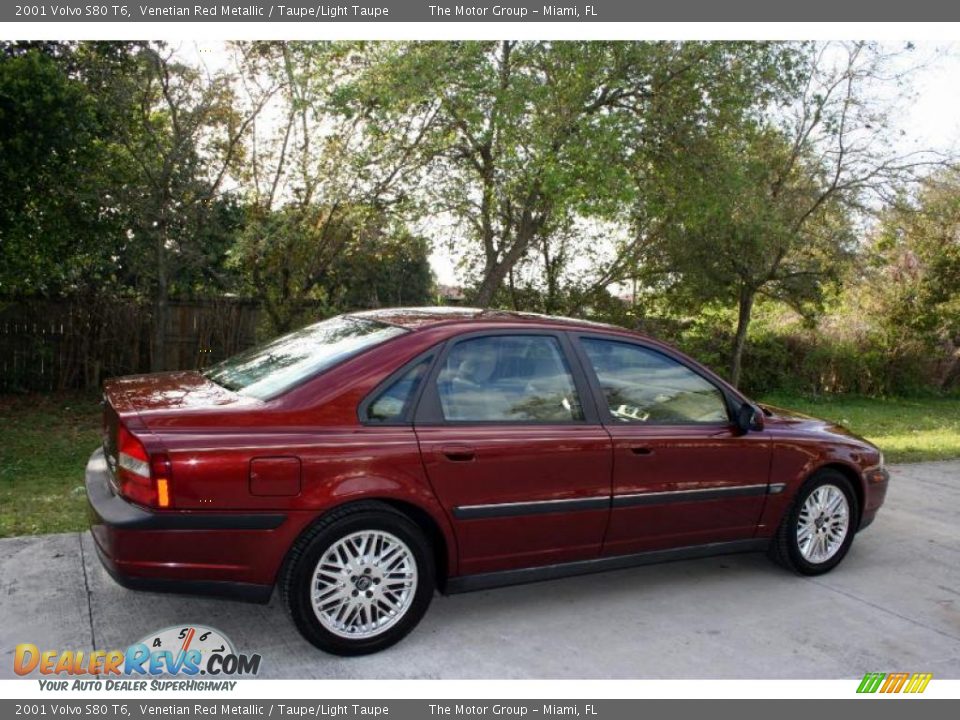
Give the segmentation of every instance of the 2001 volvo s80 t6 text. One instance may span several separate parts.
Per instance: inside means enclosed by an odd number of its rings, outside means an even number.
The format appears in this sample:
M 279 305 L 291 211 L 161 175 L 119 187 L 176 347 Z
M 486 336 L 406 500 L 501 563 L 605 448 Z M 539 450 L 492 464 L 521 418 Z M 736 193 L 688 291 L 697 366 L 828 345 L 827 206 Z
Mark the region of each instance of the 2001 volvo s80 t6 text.
M 119 378 L 104 384 L 104 446 L 92 455 L 85 474 L 94 536 L 102 562 L 127 587 L 268 599 L 276 585 L 300 633 L 323 650 L 345 655 L 373 652 L 397 642 L 420 621 L 436 589 L 449 593 L 710 554 L 766 549 L 782 565 L 807 575 L 825 573 L 843 560 L 857 531 L 872 522 L 885 496 L 889 477 L 878 449 L 834 424 L 756 404 L 702 366 L 662 343 L 620 328 L 559 318 L 457 308 L 385 310 L 344 315 L 312 325 L 199 372 L 177 372 Z

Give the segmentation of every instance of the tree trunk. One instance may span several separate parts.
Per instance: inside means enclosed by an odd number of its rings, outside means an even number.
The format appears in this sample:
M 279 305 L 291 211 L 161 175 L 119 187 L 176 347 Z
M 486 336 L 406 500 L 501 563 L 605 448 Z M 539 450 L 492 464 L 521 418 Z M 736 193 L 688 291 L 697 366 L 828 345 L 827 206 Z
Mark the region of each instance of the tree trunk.
M 738 313 L 738 323 L 732 349 L 730 376 L 730 382 L 735 387 L 739 386 L 742 364 L 742 356 L 752 312 L 755 296 L 755 292 L 752 288 L 742 287 L 740 291 Z
M 549 243 L 545 238 L 542 243 L 542 253 L 545 269 L 545 275 L 547 286 L 546 296 L 544 306 L 544 310 L 546 314 L 555 314 L 558 303 L 558 281 L 557 264 L 550 255 L 549 247 Z
M 484 274 L 484 278 L 478 290 L 475 303 L 479 308 L 488 308 L 492 303 L 497 290 L 501 287 L 510 267 L 505 263 L 501 262 L 485 269 Z
M 513 268 L 510 268 L 508 275 L 509 282 L 508 284 L 512 308 L 515 311 L 520 310 L 519 304 L 516 292 L 514 272 Z
M 151 372 L 157 372 L 168 369 L 166 365 L 166 334 L 168 323 L 168 283 L 166 261 L 165 233 L 161 231 L 157 233 L 156 246 L 157 281 L 154 305 L 153 350 L 151 354 Z
M 489 254 L 485 263 L 482 281 L 476 296 L 476 305 L 482 308 L 487 308 L 492 304 L 494 297 L 508 275 L 522 258 L 524 254 L 533 244 L 542 225 L 542 221 L 527 223 L 527 228 L 519 228 L 516 232 L 516 238 L 508 250 L 499 260 Z

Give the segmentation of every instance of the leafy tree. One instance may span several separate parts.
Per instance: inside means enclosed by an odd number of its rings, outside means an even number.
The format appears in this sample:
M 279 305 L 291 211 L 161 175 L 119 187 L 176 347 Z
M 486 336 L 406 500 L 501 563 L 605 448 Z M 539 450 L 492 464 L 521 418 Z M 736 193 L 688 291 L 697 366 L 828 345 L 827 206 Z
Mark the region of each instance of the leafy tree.
M 401 199 L 391 194 L 411 165 L 404 148 L 386 147 L 364 135 L 362 119 L 338 112 L 332 102 L 343 74 L 352 72 L 349 59 L 353 45 L 324 43 L 257 43 L 236 45 L 247 87 L 276 87 L 270 108 L 282 121 L 255 127 L 246 142 L 249 162 L 241 175 L 249 208 L 247 226 L 233 254 L 235 264 L 243 269 L 256 296 L 262 300 L 274 332 L 288 331 L 302 320 L 305 311 L 332 313 L 342 309 L 376 305 L 389 299 L 426 300 L 431 285 L 425 241 L 411 237 L 394 216 Z
M 151 298 L 154 310 L 153 369 L 163 367 L 167 304 L 171 293 L 185 295 L 228 287 L 232 281 L 223 260 L 244 216 L 236 201 L 220 191 L 231 165 L 239 158 L 240 138 L 259 109 L 252 95 L 249 108 L 236 101 L 229 74 L 206 76 L 176 60 L 164 46 L 139 43 L 19 43 L 0 47 L 0 112 L 4 116 L 0 137 L 5 161 L 0 168 L 0 253 L 4 258 L 0 281 L 4 293 L 106 294 L 109 290 Z
M 219 217 L 222 188 L 231 168 L 239 161 L 243 147 L 241 141 L 269 97 L 271 90 L 251 96 L 244 105 L 234 91 L 234 76 L 226 72 L 210 75 L 182 62 L 163 44 L 138 44 L 130 58 L 133 67 L 107 87 L 111 100 L 124 114 L 116 119 L 119 131 L 115 152 L 132 174 L 119 199 L 130 224 L 128 250 L 130 270 L 152 301 L 154 318 L 151 351 L 151 370 L 164 369 L 169 297 L 180 273 L 192 262 L 201 263 L 208 257 L 201 244 L 210 238 L 210 221 Z M 198 265 L 186 272 L 196 274 Z
M 425 238 L 412 235 L 401 226 L 384 231 L 377 229 L 360 233 L 333 264 L 330 285 L 330 296 L 339 310 L 393 306 L 419 306 L 432 304 L 434 277 L 429 261 L 430 246 Z
M 420 187 L 427 214 L 448 213 L 459 221 L 471 245 L 456 249 L 472 258 L 478 281 L 475 302 L 489 306 L 516 265 L 579 215 L 609 216 L 634 197 L 636 189 L 630 168 L 641 165 L 666 136 L 674 138 L 718 117 L 733 116 L 767 96 L 763 85 L 772 81 L 781 62 L 781 48 L 770 43 L 505 42 L 386 43 L 364 48 L 356 62 L 362 72 L 342 84 L 337 95 L 345 112 L 361 118 L 377 144 L 410 145 L 412 135 L 419 139 L 416 157 L 428 170 Z M 399 132 L 383 132 L 388 120 Z
M 5 47 L 0 59 L 0 264 L 0 292 L 7 294 L 56 294 L 81 286 L 103 275 L 110 238 L 119 236 L 119 228 L 103 192 L 101 171 L 107 158 L 100 143 L 107 133 L 98 114 L 97 101 L 82 82 L 69 75 L 61 57 L 74 51 L 63 47 Z
M 933 173 L 923 181 L 913 196 L 904 197 L 884 211 L 873 245 L 877 261 L 861 280 L 863 292 L 874 296 L 874 309 L 878 319 L 892 338 L 889 344 L 895 349 L 912 338 L 919 340 L 936 356 L 946 358 L 939 382 L 944 389 L 960 382 L 960 170 L 948 169 Z
M 327 287 L 335 260 L 354 239 L 360 221 L 345 211 L 335 211 L 323 206 L 297 207 L 288 205 L 270 213 L 255 207 L 251 210 L 252 216 L 232 253 L 232 261 L 247 279 L 252 293 L 262 304 L 273 333 L 287 332 L 302 322 L 304 313 L 323 303 L 321 314 L 333 314 L 332 304 Z
M 856 237 L 844 207 L 834 198 L 823 199 L 825 178 L 810 161 L 789 159 L 792 147 L 783 135 L 769 128 L 712 139 L 711 143 L 693 148 L 696 160 L 676 178 L 683 181 L 666 203 L 679 220 L 663 227 L 647 256 L 661 255 L 650 266 L 648 280 L 681 306 L 692 310 L 712 301 L 737 308 L 737 321 L 730 354 L 730 380 L 739 383 L 743 348 L 758 295 L 785 302 L 804 315 L 820 307 L 826 285 L 838 280 L 845 262 L 853 255 Z M 788 176 L 777 175 L 788 161 L 792 168 Z
M 655 288 L 668 289 L 694 303 L 718 301 L 737 308 L 736 330 L 730 352 L 730 379 L 739 383 L 744 345 L 757 295 L 766 295 L 803 311 L 819 304 L 825 286 L 840 275 L 840 264 L 854 249 L 854 231 L 875 201 L 939 161 L 931 153 L 897 153 L 890 142 L 890 115 L 896 105 L 877 98 L 876 84 L 889 82 L 890 53 L 867 43 L 805 44 L 795 70 L 800 81 L 785 87 L 796 92 L 779 108 L 686 140 L 682 146 L 664 146 L 666 171 L 645 185 L 651 192 L 639 196 L 634 235 L 601 282 L 639 276 Z
M 426 304 L 431 296 L 433 280 L 429 264 L 428 245 L 423 238 L 412 236 L 401 226 L 389 227 L 368 208 L 341 207 L 334 211 L 319 205 L 306 208 L 290 205 L 250 222 L 233 252 L 232 262 L 248 279 L 250 290 L 262 303 L 272 332 L 283 333 L 318 315 L 329 315 L 352 309 L 408 304 Z

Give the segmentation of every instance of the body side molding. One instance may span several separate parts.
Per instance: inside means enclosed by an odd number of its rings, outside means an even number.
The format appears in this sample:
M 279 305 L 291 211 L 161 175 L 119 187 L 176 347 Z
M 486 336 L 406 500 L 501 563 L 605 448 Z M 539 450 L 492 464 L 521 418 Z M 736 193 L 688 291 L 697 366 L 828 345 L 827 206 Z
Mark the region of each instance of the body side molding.
M 629 494 L 613 495 L 613 508 L 635 506 L 709 500 L 736 497 L 763 495 L 768 494 L 770 486 L 766 484 L 756 484 L 752 485 L 732 486 L 714 488 L 710 488 Z
M 595 497 L 537 501 L 461 506 L 454 508 L 453 513 L 454 517 L 461 520 L 502 517 L 560 512 L 606 509 L 610 507 L 611 501 L 609 494 Z
M 726 498 L 772 494 L 780 494 L 786 485 L 780 484 L 762 484 L 657 492 L 651 492 L 582 498 L 459 506 L 453 509 L 453 514 L 456 519 L 465 520 L 560 512 L 604 509 L 608 507 L 619 508 L 636 506 L 710 500 Z

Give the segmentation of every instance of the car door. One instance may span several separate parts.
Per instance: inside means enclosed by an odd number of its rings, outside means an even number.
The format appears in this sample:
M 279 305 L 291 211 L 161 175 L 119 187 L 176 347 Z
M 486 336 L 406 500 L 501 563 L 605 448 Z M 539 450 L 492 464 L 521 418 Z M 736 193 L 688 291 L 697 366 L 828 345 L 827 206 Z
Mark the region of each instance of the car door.
M 599 421 L 585 378 L 570 356 L 569 339 L 562 333 L 525 330 L 465 334 L 449 342 L 434 365 L 416 412 L 415 428 L 428 477 L 456 531 L 461 574 L 475 574 L 598 557 L 609 515 L 612 461 L 611 439 Z
M 771 446 L 764 432 L 742 433 L 731 420 L 730 403 L 723 390 L 695 367 L 659 349 L 630 340 L 600 335 L 579 335 L 576 344 L 596 397 L 601 417 L 612 438 L 614 462 L 611 518 L 603 549 L 604 556 L 750 538 L 754 535 L 768 491 Z

